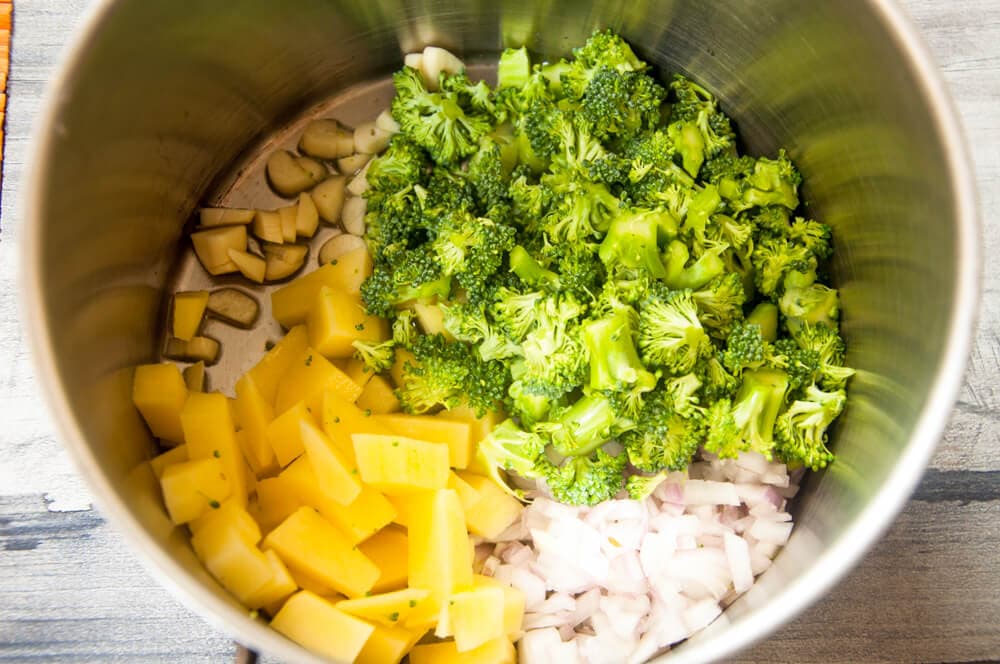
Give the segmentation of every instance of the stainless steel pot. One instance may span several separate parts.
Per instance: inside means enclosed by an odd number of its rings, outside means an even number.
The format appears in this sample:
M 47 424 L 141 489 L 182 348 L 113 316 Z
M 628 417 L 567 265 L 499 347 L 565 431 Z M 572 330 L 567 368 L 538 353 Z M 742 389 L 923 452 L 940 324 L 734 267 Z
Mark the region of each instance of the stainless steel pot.
M 153 448 L 129 401 L 129 366 L 154 359 L 163 298 L 185 219 L 216 177 L 248 147 L 300 111 L 350 85 L 385 75 L 399 65 L 402 54 L 434 42 L 471 58 L 524 42 L 539 55 L 558 56 L 603 25 L 618 30 L 663 72 L 685 71 L 718 93 L 751 151 L 765 154 L 786 145 L 803 171 L 812 214 L 834 226 L 837 245 L 834 273 L 842 294 L 843 329 L 850 345 L 849 364 L 860 369 L 834 443 L 840 459 L 827 472 L 810 477 L 800 500 L 793 537 L 772 568 L 717 623 L 667 656 L 671 662 L 696 662 L 725 657 L 771 631 L 821 596 L 855 563 L 896 514 L 925 469 L 958 390 L 973 333 L 979 262 L 973 180 L 956 117 L 927 53 L 896 5 L 884 0 L 817 3 L 783 0 L 764 3 L 643 0 L 635 3 L 370 0 L 366 2 L 244 0 L 238 3 L 107 0 L 97 2 L 53 85 L 36 138 L 33 170 L 26 192 L 24 308 L 41 379 L 62 434 L 104 513 L 165 585 L 204 617 L 243 642 L 285 660 L 308 660 L 308 653 L 248 617 L 203 571 L 181 535 L 167 522 L 152 482 L 134 469 Z

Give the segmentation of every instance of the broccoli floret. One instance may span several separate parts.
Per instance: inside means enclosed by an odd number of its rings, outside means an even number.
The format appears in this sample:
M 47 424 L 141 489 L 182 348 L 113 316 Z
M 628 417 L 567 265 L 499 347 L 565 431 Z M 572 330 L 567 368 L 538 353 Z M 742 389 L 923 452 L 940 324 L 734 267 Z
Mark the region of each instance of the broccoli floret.
M 687 206 L 682 230 L 686 235 L 699 243 L 704 244 L 706 237 L 706 229 L 708 225 L 710 216 L 716 212 L 721 202 L 717 187 L 713 185 L 707 185 L 695 194 L 690 200 Z
M 643 360 L 648 364 L 663 367 L 673 375 L 688 373 L 700 358 L 708 354 L 711 348 L 711 342 L 697 315 L 697 308 L 690 290 L 656 292 L 643 302 L 639 311 L 638 341 Z
M 665 89 L 644 73 L 622 72 L 607 66 L 600 66 L 590 77 L 580 101 L 580 112 L 585 121 L 589 123 L 595 136 L 602 140 L 632 136 L 641 131 L 651 129 L 659 119 L 661 105 L 666 95 Z
M 509 205 L 509 187 L 507 178 L 509 173 L 503 161 L 501 146 L 491 138 L 487 137 L 481 141 L 479 150 L 473 155 L 468 164 L 467 173 L 469 179 L 473 186 L 478 209 L 482 212 L 502 206 Z
M 660 223 L 659 216 L 670 216 L 665 212 L 634 211 L 617 216 L 612 222 L 598 252 L 599 256 L 606 266 L 622 265 L 628 268 L 645 270 L 653 277 L 660 279 L 666 277 L 666 269 L 661 260 L 657 240 Z
M 696 373 L 693 372 L 664 380 L 663 389 L 665 399 L 673 412 L 685 418 L 693 417 L 702 409 L 698 406 L 700 402 L 699 391 L 703 383 Z
M 720 180 L 720 192 L 724 198 L 728 199 L 732 207 L 737 210 L 744 210 L 749 208 L 779 205 L 793 211 L 799 204 L 797 189 L 801 181 L 801 176 L 782 149 L 776 159 L 761 158 L 757 159 L 752 173 L 744 180 L 736 180 L 726 179 Z
M 534 426 L 537 431 L 547 434 L 550 438 L 554 448 L 563 456 L 575 456 L 588 455 L 613 437 L 619 417 L 614 404 L 607 396 L 595 393 L 582 397 L 570 406 L 555 410 L 551 418 Z
M 742 156 L 737 155 L 732 151 L 724 151 L 706 160 L 700 172 L 701 178 L 713 184 L 720 185 L 722 181 L 726 180 L 733 184 L 748 177 L 753 171 L 756 160 L 752 157 L 746 155 Z
M 764 365 L 782 370 L 789 376 L 789 388 L 788 393 L 790 398 L 799 394 L 805 388 L 812 384 L 819 378 L 821 367 L 821 361 L 819 353 L 814 350 L 800 348 L 798 344 L 794 339 L 785 337 L 767 346 L 767 358 Z
M 726 369 L 733 374 L 739 376 L 745 369 L 755 369 L 763 366 L 767 352 L 767 346 L 763 338 L 760 325 L 744 322 L 734 326 L 732 331 L 726 340 L 726 347 L 720 358 Z
M 819 283 L 814 283 L 804 287 L 791 287 L 786 289 L 784 293 L 778 301 L 778 305 L 781 312 L 785 317 L 788 328 L 794 335 L 796 330 L 803 325 L 822 325 L 836 329 L 839 316 L 839 299 L 837 290 Z
M 396 393 L 405 411 L 422 414 L 437 407 L 453 408 L 463 403 L 467 403 L 480 413 L 491 411 L 506 395 L 510 377 L 504 364 L 497 361 L 482 361 L 474 347 L 460 342 L 448 342 L 441 334 L 419 336 L 411 347 L 416 362 L 407 362 L 404 367 L 402 384 Z
M 451 93 L 461 107 L 485 114 L 494 122 L 497 118 L 497 110 L 493 98 L 493 90 L 483 81 L 472 82 L 464 71 L 453 74 L 441 74 L 439 87 L 443 93 Z
M 523 282 L 529 287 L 556 290 L 560 289 L 560 279 L 558 274 L 542 266 L 524 247 L 517 245 L 512 248 L 508 258 L 511 271 Z
M 507 359 L 521 354 L 519 346 L 507 338 L 505 334 L 489 322 L 483 305 L 451 303 L 443 303 L 438 305 L 444 315 L 444 328 L 458 340 L 472 344 L 476 347 L 480 357 L 483 361 Z
M 546 295 L 540 292 L 528 292 L 524 293 L 508 289 L 500 289 L 496 294 L 496 300 L 491 306 L 490 312 L 493 320 L 513 341 L 520 342 L 531 329 L 537 321 L 537 307 Z
M 551 206 L 553 193 L 550 189 L 530 180 L 528 170 L 521 165 L 512 173 L 508 191 L 514 216 L 518 219 L 533 221 L 542 218 Z
M 705 158 L 705 144 L 704 139 L 697 125 L 693 122 L 674 122 L 667 127 L 668 134 L 677 152 L 681 155 L 683 168 L 692 177 L 697 177 Z
M 855 370 L 844 366 L 844 342 L 835 329 L 824 325 L 811 325 L 807 324 L 800 327 L 797 331 L 794 338 L 802 350 L 809 353 L 815 353 L 818 369 L 819 384 L 826 390 L 839 390 L 844 389 L 849 378 L 855 374 Z
M 755 451 L 770 459 L 774 442 L 774 424 L 785 397 L 788 386 L 788 377 L 784 372 L 772 369 L 760 369 L 743 373 L 741 386 L 733 402 L 728 399 L 719 399 L 707 409 L 708 434 L 705 443 L 705 449 L 724 458 L 734 458 L 742 451 Z
M 725 339 L 731 332 L 734 326 L 743 319 L 743 308 L 746 298 L 741 277 L 735 273 L 727 273 L 715 278 L 700 289 L 692 292 L 692 297 L 698 309 L 698 318 L 711 336 L 718 339 Z
M 643 500 L 651 495 L 662 482 L 666 480 L 668 475 L 668 471 L 662 471 L 654 475 L 632 475 L 627 478 L 626 483 L 626 489 L 631 499 L 639 501 Z
M 626 455 L 613 456 L 599 448 L 591 456 L 578 456 L 567 459 L 558 467 L 550 465 L 550 469 L 545 479 L 551 493 L 556 500 L 573 505 L 593 505 L 614 498 L 624 485 L 624 478 L 623 474 L 627 461 Z
M 545 439 L 540 435 L 523 430 L 511 419 L 507 419 L 493 429 L 491 433 L 478 444 L 477 455 L 489 472 L 490 476 L 503 490 L 519 498 L 524 496 L 520 490 L 512 489 L 501 475 L 501 471 L 512 471 L 527 479 L 540 478 L 549 469 L 547 465 L 540 465 L 539 460 L 544 457 Z
M 397 312 L 392 324 L 392 339 L 397 346 L 408 349 L 412 346 L 418 333 L 416 325 L 416 317 L 415 312 L 411 309 L 402 309 Z
M 379 343 L 367 342 L 360 340 L 353 341 L 352 345 L 355 349 L 354 356 L 365 364 L 367 369 L 376 373 L 383 371 L 391 367 L 395 359 L 395 343 L 392 339 Z
M 392 76 L 396 92 L 391 106 L 392 116 L 400 125 L 402 133 L 426 150 L 435 162 L 442 165 L 451 165 L 475 152 L 480 140 L 492 128 L 493 118 L 472 107 L 469 100 L 466 109 L 461 105 L 462 97 L 469 96 L 452 91 L 428 92 L 418 71 L 409 67 L 405 67 Z M 443 86 L 448 87 L 448 78 L 443 76 Z
M 721 255 L 729 248 L 726 244 L 710 244 L 693 263 L 688 265 L 690 254 L 688 247 L 683 241 L 675 240 L 669 243 L 665 256 L 666 260 L 667 275 L 664 279 L 664 283 L 672 289 L 698 289 L 722 274 L 727 267 Z
M 455 212 L 444 217 L 436 232 L 436 236 L 431 246 L 443 275 L 454 276 L 459 285 L 464 288 L 470 302 L 479 303 L 487 301 L 493 293 L 489 286 L 492 277 L 499 269 L 507 252 L 514 246 L 515 232 L 513 228 L 485 218 L 477 218 L 466 212 Z
M 631 416 L 638 412 L 641 405 L 642 395 L 655 387 L 658 379 L 657 375 L 647 370 L 639 358 L 633 338 L 633 326 L 628 308 L 621 308 L 607 317 L 589 321 L 583 327 L 583 339 L 590 357 L 590 375 L 588 385 L 592 390 L 614 392 L 624 400 L 625 414 Z
M 395 192 L 410 186 L 423 184 L 426 172 L 427 162 L 426 155 L 418 145 L 402 134 L 397 134 L 392 139 L 389 146 L 385 152 L 372 160 L 365 175 L 370 187 L 365 197 L 371 198 L 379 192 Z
M 755 248 L 752 255 L 752 262 L 755 269 L 756 286 L 761 293 L 767 296 L 777 296 L 783 289 L 785 277 L 792 271 L 807 273 L 816 270 L 816 258 L 805 246 L 791 242 L 785 237 L 764 238 Z
M 700 413 L 693 412 L 690 418 L 682 417 L 674 411 L 669 402 L 670 396 L 658 389 L 647 397 L 633 427 L 619 436 L 632 466 L 647 472 L 656 472 L 663 469 L 678 470 L 685 468 L 690 462 L 704 438 L 704 422 Z
M 619 71 L 643 71 L 647 70 L 647 64 L 638 58 L 628 43 L 610 30 L 595 31 L 583 46 L 573 49 L 572 53 L 576 61 L 586 67 L 593 69 L 603 66 L 609 67 Z
M 546 255 L 550 261 L 550 266 L 557 271 L 560 291 L 575 297 L 579 301 L 589 301 L 600 291 L 607 274 L 600 259 L 597 246 L 584 242 L 564 242 L 550 245 L 546 249 Z
M 526 49 L 523 45 L 520 49 L 507 48 L 501 54 L 498 65 L 497 74 L 497 89 L 508 88 L 520 89 L 526 85 L 531 75 L 531 61 Z
M 696 373 L 702 383 L 701 392 L 705 403 L 710 404 L 722 399 L 732 399 L 739 385 L 739 379 L 728 371 L 723 364 L 720 358 L 721 353 L 716 353 L 702 360 L 696 368 Z
M 575 242 L 586 241 L 597 237 L 608 229 L 619 208 L 620 202 L 603 184 L 596 183 L 563 174 L 543 177 L 542 184 L 551 188 L 553 200 L 559 201 L 545 216 L 540 223 L 551 242 Z
M 788 230 L 788 235 L 791 240 L 805 247 L 816 257 L 817 261 L 822 261 L 830 257 L 832 250 L 831 242 L 832 232 L 829 226 L 816 221 L 797 217 Z
M 835 458 L 826 446 L 828 426 L 842 413 L 846 397 L 843 390 L 825 392 L 813 385 L 806 389 L 805 400 L 795 400 L 785 412 L 778 417 L 775 426 L 775 451 L 779 458 L 787 462 L 798 462 L 813 470 L 818 470 L 828 465 Z
M 541 392 L 553 398 L 571 391 L 585 380 L 588 357 L 588 351 L 581 338 L 578 320 L 585 309 L 570 297 L 554 297 L 539 300 L 534 311 L 534 325 L 521 339 L 519 357 L 510 365 L 513 378 L 531 386 L 534 392 Z

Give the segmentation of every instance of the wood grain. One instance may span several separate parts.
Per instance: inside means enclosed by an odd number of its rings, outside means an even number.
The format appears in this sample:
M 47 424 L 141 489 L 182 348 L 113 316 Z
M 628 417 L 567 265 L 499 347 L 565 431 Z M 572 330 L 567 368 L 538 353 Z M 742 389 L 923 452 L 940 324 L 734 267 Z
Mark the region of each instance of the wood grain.
M 171 597 L 150 578 L 118 536 L 96 512 L 41 408 L 16 311 L 19 223 L 17 192 L 24 173 L 30 131 L 44 87 L 88 0 L 18 0 L 15 14 L 0 227 L 0 408 L 5 418 L 0 428 L 0 662 L 232 662 L 235 646 Z M 960 401 L 928 474 L 903 513 L 865 560 L 822 601 L 762 643 L 739 656 L 738 662 L 962 662 L 1000 658 L 1000 401 L 1000 272 L 988 270 L 984 276 L 984 299 L 978 336 Z M 1000 253 L 1000 219 L 991 213 L 1000 207 L 1000 4 L 994 0 L 907 0 L 905 4 L 938 59 L 965 123 L 975 161 L 984 218 L 983 252 L 987 257 Z

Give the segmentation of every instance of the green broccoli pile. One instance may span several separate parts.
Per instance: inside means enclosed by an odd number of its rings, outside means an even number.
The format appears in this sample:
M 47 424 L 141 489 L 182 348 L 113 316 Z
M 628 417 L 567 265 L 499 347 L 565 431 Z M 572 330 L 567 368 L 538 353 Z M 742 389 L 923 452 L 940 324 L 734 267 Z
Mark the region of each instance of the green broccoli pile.
M 800 175 L 783 151 L 773 159 L 739 155 L 731 122 L 708 91 L 679 75 L 664 88 L 620 36 L 598 31 L 566 61 L 532 65 L 525 49 L 504 51 L 495 89 L 464 74 L 446 74 L 430 89 L 415 68 L 396 72 L 392 114 L 401 127 L 387 151 L 370 164 L 366 238 L 375 266 L 361 293 L 370 312 L 393 319 L 393 340 L 359 350 L 376 371 L 403 357 L 403 377 L 396 393 L 406 411 L 420 413 L 466 405 L 481 412 L 503 409 L 510 415 L 480 446 L 479 456 L 502 484 L 502 470 L 544 480 L 556 499 L 573 504 L 592 504 L 611 498 L 628 484 L 636 496 L 648 493 L 657 473 L 686 467 L 701 448 L 727 458 L 749 449 L 796 466 L 820 469 L 834 458 L 826 446 L 828 427 L 844 408 L 846 383 L 853 371 L 843 366 L 844 344 L 838 332 L 838 294 L 817 277 L 832 251 L 829 227 L 798 215 Z

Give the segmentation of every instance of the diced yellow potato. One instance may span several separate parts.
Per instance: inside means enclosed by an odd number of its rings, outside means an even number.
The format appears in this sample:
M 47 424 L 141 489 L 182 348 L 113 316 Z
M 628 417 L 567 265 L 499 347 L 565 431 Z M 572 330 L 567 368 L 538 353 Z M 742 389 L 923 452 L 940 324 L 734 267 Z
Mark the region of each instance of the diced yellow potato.
M 245 277 L 256 283 L 263 283 L 266 271 L 266 261 L 262 258 L 246 251 L 235 250 L 230 248 L 226 251 L 229 258 L 237 267 L 240 273 Z
M 313 419 L 304 402 L 299 402 L 272 420 L 265 430 L 264 435 L 265 441 L 273 451 L 280 466 L 285 467 L 305 452 L 302 440 L 301 427 L 303 423 L 310 423 Z
M 265 607 L 284 600 L 298 590 L 298 586 L 285 565 L 275 551 L 269 550 L 263 553 L 269 565 L 271 573 L 266 583 L 257 590 L 247 597 L 246 603 L 248 607 L 255 608 Z
M 383 593 L 404 588 L 408 579 L 408 566 L 407 562 L 408 544 L 406 533 L 400 528 L 393 526 L 384 528 L 374 535 L 360 544 L 359 548 L 380 570 L 381 574 L 372 589 L 373 593 Z
M 201 361 L 207 364 L 213 364 L 217 360 L 220 349 L 220 343 L 215 339 L 204 336 L 194 336 L 188 342 L 172 337 L 167 342 L 162 355 L 170 359 L 184 361 Z
M 311 173 L 301 165 L 293 154 L 285 150 L 276 150 L 269 157 L 266 164 L 267 179 L 275 192 L 284 197 L 291 197 L 311 187 L 316 183 Z
M 254 324 L 258 317 L 260 308 L 256 298 L 236 288 L 225 287 L 213 290 L 208 297 L 207 310 L 209 314 L 231 325 L 248 329 Z
M 317 209 L 312 197 L 308 192 L 302 192 L 299 197 L 297 208 L 296 223 L 296 231 L 297 235 L 305 237 L 313 237 L 318 227 L 319 221 L 319 217 Z
M 321 421 L 324 432 L 328 435 L 347 457 L 353 461 L 355 457 L 353 444 L 351 437 L 353 433 L 389 434 L 393 433 L 377 421 L 375 417 L 367 414 L 353 403 L 346 401 L 335 392 L 329 391 L 324 394 Z
M 279 244 L 283 242 L 282 223 L 281 216 L 277 211 L 257 210 L 253 219 L 252 230 L 254 235 L 264 241 Z
M 420 491 L 444 488 L 448 480 L 448 449 L 445 445 L 412 439 L 396 435 L 377 435 L 356 433 L 351 436 L 358 468 L 363 481 L 389 495 L 399 495 Z
M 301 571 L 293 568 L 288 568 L 289 572 L 297 586 L 305 590 L 309 591 L 334 603 L 346 597 L 328 585 Z M 272 611 L 271 615 L 275 615 Z
M 417 363 L 416 357 L 410 351 L 403 348 L 396 348 L 394 361 L 389 370 L 390 377 L 397 388 L 402 387 L 404 384 L 405 367 L 408 365 L 415 366 Z
M 162 477 L 163 471 L 168 465 L 184 462 L 189 460 L 189 458 L 186 445 L 180 445 L 158 455 L 149 461 L 154 474 L 158 479 Z
M 295 243 L 296 235 L 297 204 L 292 205 L 283 207 L 277 210 L 281 219 L 282 237 L 283 241 L 287 243 Z
M 380 573 L 375 564 L 350 544 L 336 527 L 311 508 L 301 507 L 264 538 L 264 547 L 274 549 L 288 566 L 300 570 L 350 597 L 363 596 L 376 582 Z
M 409 660 L 410 664 L 515 664 L 517 657 L 515 649 L 511 641 L 506 637 L 500 637 L 473 650 L 462 652 L 458 652 L 455 642 L 451 641 L 417 646 L 410 651 Z
M 204 361 L 199 361 L 187 367 L 182 371 L 182 375 L 187 388 L 191 392 L 201 392 L 205 391 L 205 381 L 206 377 Z
M 360 293 L 361 284 L 371 274 L 372 266 L 371 258 L 366 248 L 361 247 L 338 258 L 335 263 L 329 263 L 310 273 L 296 279 L 272 293 L 272 314 L 283 327 L 287 328 L 305 322 L 310 308 L 314 304 L 321 287 L 327 286 L 334 290 L 356 295 Z
M 304 129 L 300 139 L 299 149 L 307 154 L 324 159 L 335 159 L 354 153 L 354 145 L 353 132 L 340 125 L 335 119 L 324 118 L 311 121 Z
M 333 175 L 320 182 L 315 188 L 312 193 L 319 216 L 328 223 L 334 224 L 339 222 L 346 197 L 346 178 L 341 175 Z
M 425 601 L 419 603 L 405 620 L 403 627 L 410 630 L 425 632 L 438 626 L 442 617 L 447 615 L 442 609 L 441 604 L 429 596 Z
M 420 603 L 430 599 L 430 591 L 423 589 L 407 588 L 401 590 L 354 599 L 344 600 L 336 604 L 337 608 L 345 612 L 368 621 L 388 626 L 403 625 L 409 616 Z
M 346 374 L 334 365 L 315 349 L 307 347 L 305 351 L 294 361 L 279 382 L 275 402 L 275 412 L 280 415 L 288 408 L 301 401 L 305 402 L 310 411 L 316 413 L 321 412 L 323 395 L 329 389 L 347 401 L 354 403 L 360 395 L 363 389 L 349 379 Z
M 180 420 L 180 414 L 188 396 L 188 391 L 177 365 L 169 363 L 141 365 L 134 370 L 132 400 L 155 437 L 177 444 L 185 442 Z
M 358 497 L 361 491 L 358 470 L 352 460 L 347 459 L 332 441 L 313 422 L 303 421 L 300 425 L 301 439 L 311 466 L 322 490 L 329 498 L 342 505 L 349 505 Z
M 200 290 L 175 293 L 173 297 L 172 326 L 173 336 L 184 341 L 190 341 L 197 333 L 206 309 L 209 295 L 208 291 Z
M 517 641 L 522 635 L 522 627 L 526 601 L 524 593 L 519 589 L 501 582 L 495 578 L 481 575 L 474 575 L 473 587 L 492 586 L 500 587 L 504 593 L 504 633 L 513 641 Z
M 393 506 L 384 495 L 367 485 L 363 485 L 358 497 L 351 504 L 344 506 L 331 499 L 320 484 L 308 458 L 303 456 L 287 467 L 279 476 L 291 486 L 302 503 L 315 509 L 342 532 L 350 544 L 354 545 L 374 535 L 396 518 L 396 512 Z
M 468 470 L 483 475 L 489 474 L 490 469 L 478 457 L 476 453 L 479 443 L 489 435 L 496 426 L 506 419 L 506 415 L 500 407 L 479 417 L 475 410 L 466 405 L 462 405 L 448 410 L 441 411 L 436 416 L 446 420 L 460 421 L 470 423 L 471 430 L 470 448 L 472 452 L 469 461 Z
M 196 255 L 203 266 L 213 276 L 231 272 L 235 272 L 239 269 L 228 257 L 227 249 L 245 250 L 247 245 L 247 234 L 246 227 L 242 225 L 235 225 L 213 228 L 192 233 L 191 238 Z
M 409 581 L 410 586 L 430 590 L 434 599 L 442 605 L 456 590 L 470 587 L 472 583 L 472 551 L 459 498 L 454 490 L 442 489 L 437 491 L 420 493 L 410 498 L 415 507 L 411 514 L 408 531 Z
M 414 509 L 414 504 L 410 499 L 410 495 L 391 496 L 387 495 L 386 498 L 392 505 L 395 511 L 396 515 L 392 521 L 407 529 L 411 520 L 411 514 Z
M 354 664 L 397 664 L 422 637 L 425 631 L 413 631 L 398 627 L 388 627 L 376 624 L 374 631 L 357 657 Z
M 394 432 L 399 434 L 426 441 L 447 444 L 449 451 L 449 465 L 454 468 L 463 469 L 467 467 L 472 454 L 471 423 L 464 421 L 452 420 L 430 415 L 389 414 L 391 415 L 379 415 L 376 419 Z
M 201 227 L 208 227 L 241 224 L 245 225 L 250 223 L 254 217 L 255 211 L 251 209 L 227 208 L 202 208 L 199 212 L 199 221 Z
M 176 524 L 183 524 L 198 518 L 208 510 L 219 506 L 230 495 L 232 482 L 227 475 L 226 470 L 218 459 L 207 458 L 171 464 L 165 467 L 160 479 L 165 504 L 171 520 Z
M 474 649 L 487 642 L 505 635 L 504 610 L 504 594 L 501 587 L 482 586 L 471 590 L 455 593 L 448 601 L 448 614 L 450 625 L 458 652 L 465 652 Z
M 255 599 L 255 594 L 268 584 L 273 574 L 271 563 L 255 545 L 247 540 L 239 529 L 227 527 L 203 528 L 192 536 L 192 545 L 197 554 L 211 574 L 230 592 L 250 608 L 260 608 L 263 604 L 250 602 Z
M 444 326 L 444 313 L 437 304 L 421 302 L 413 302 L 412 308 L 424 333 L 428 335 L 441 334 L 450 341 L 455 339 Z
M 355 357 L 351 357 L 345 359 L 335 360 L 335 364 L 344 371 L 351 380 L 363 388 L 367 385 L 367 383 L 375 374 L 363 361 Z
M 293 485 L 284 477 L 280 475 L 276 477 L 263 479 L 258 482 L 256 489 L 258 510 L 257 519 L 262 530 L 269 531 L 278 525 L 303 504 Z
M 182 409 L 180 418 L 190 458 L 195 459 L 215 458 L 219 460 L 231 482 L 232 490 L 231 495 L 245 507 L 247 498 L 246 473 L 242 452 L 236 440 L 234 426 L 229 401 L 224 395 L 217 393 L 191 393 Z
M 275 281 L 288 277 L 300 269 L 305 262 L 309 247 L 297 244 L 279 244 L 266 243 L 263 247 L 265 258 L 265 281 Z
M 386 378 L 380 375 L 374 375 L 367 383 L 357 401 L 358 407 L 375 415 L 394 413 L 399 411 L 401 406 L 392 386 Z
M 189 522 L 188 526 L 194 535 L 206 528 L 214 530 L 225 529 L 231 529 L 236 531 L 251 544 L 257 545 L 261 538 L 261 533 L 258 523 L 237 501 L 230 499 L 222 502 L 219 507 L 207 510 L 198 518 Z
M 296 158 L 296 162 L 309 173 L 312 178 L 314 184 L 321 182 L 328 174 L 328 171 L 322 162 L 307 156 L 300 156 Z
M 519 501 L 505 492 L 490 478 L 469 473 L 460 473 L 460 477 L 479 494 L 480 500 L 465 510 L 466 522 L 471 533 L 489 539 L 494 539 L 521 517 L 523 506 Z
M 273 464 L 275 460 L 275 454 L 265 435 L 268 426 L 274 418 L 273 406 L 263 396 L 252 374 L 247 372 L 236 383 L 234 409 L 241 428 L 246 446 L 244 451 L 252 469 L 257 473 Z
M 310 345 L 328 358 L 350 358 L 355 352 L 352 342 L 359 341 L 375 343 L 385 340 L 388 335 L 388 324 L 385 319 L 368 314 L 359 296 L 336 290 L 327 286 L 322 286 L 307 317 Z
M 468 524 L 468 513 L 480 502 L 481 496 L 475 489 L 457 474 L 453 471 L 450 471 L 447 488 L 454 490 L 458 495 Z
M 267 352 L 264 356 L 248 373 L 252 375 L 262 396 L 273 405 L 277 391 L 279 381 L 291 365 L 295 361 L 302 355 L 308 346 L 308 334 L 304 324 L 294 327 Z
M 339 259 L 345 255 L 360 248 L 366 248 L 367 244 L 363 238 L 349 233 L 341 233 L 331 237 L 324 243 L 320 249 L 318 257 L 318 264 L 323 265 Z
M 274 629 L 313 652 L 336 661 L 351 662 L 357 658 L 374 631 L 373 626 L 339 611 L 328 601 L 308 591 L 300 591 L 288 600 L 270 623 Z

